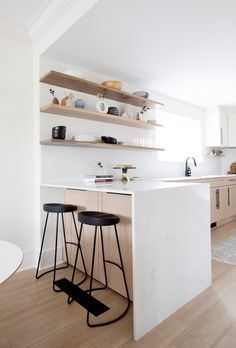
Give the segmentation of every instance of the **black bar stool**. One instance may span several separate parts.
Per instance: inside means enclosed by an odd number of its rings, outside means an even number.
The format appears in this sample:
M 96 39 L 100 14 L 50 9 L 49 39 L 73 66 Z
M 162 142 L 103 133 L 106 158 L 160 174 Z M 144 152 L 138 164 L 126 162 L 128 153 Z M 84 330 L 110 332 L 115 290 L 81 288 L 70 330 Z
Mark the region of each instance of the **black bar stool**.
M 76 255 L 76 259 L 78 258 L 78 254 L 80 250 L 85 276 L 85 278 L 79 283 L 81 284 L 87 277 L 87 273 L 83 255 L 82 250 L 80 244 L 80 236 L 79 236 L 75 220 L 74 213 L 77 209 L 77 206 L 68 204 L 52 203 L 48 203 L 43 205 L 43 210 L 47 213 L 44 228 L 40 251 L 37 268 L 36 273 L 36 280 L 48 273 L 53 272 L 53 290 L 56 292 L 60 292 L 61 290 L 55 288 L 56 272 L 58 270 L 67 268 L 69 265 L 68 255 L 67 248 L 67 244 L 71 244 L 77 247 Z M 44 272 L 39 275 L 39 270 L 42 254 L 43 247 L 45 238 L 49 213 L 57 213 L 56 227 L 55 244 L 54 265 L 53 269 Z M 64 242 L 66 258 L 66 266 L 57 267 L 57 254 L 58 234 L 59 218 L 59 214 L 61 214 L 61 218 L 63 230 Z M 77 238 L 78 243 L 67 241 L 66 242 L 65 226 L 63 213 L 70 213 L 72 214 L 75 231 Z M 73 274 L 74 276 L 74 271 Z
M 87 325 L 91 327 L 96 327 L 111 324 L 122 318 L 128 311 L 130 306 L 130 300 L 127 283 L 125 275 L 124 267 L 122 258 L 117 230 L 116 226 L 120 220 L 118 216 L 111 214 L 102 212 L 92 211 L 86 211 L 78 213 L 78 219 L 81 224 L 79 236 L 81 237 L 84 224 L 89 225 L 95 226 L 93 246 L 92 259 L 90 278 L 90 285 L 87 291 L 90 296 L 91 296 L 92 291 L 103 290 L 108 287 L 108 281 L 107 276 L 106 263 L 112 264 L 118 267 L 121 271 L 123 275 L 124 284 L 126 293 L 127 301 L 127 305 L 124 311 L 117 317 L 109 321 L 104 322 L 95 324 L 91 324 L 89 320 L 90 312 L 88 309 L 87 314 Z M 93 277 L 95 256 L 96 245 L 97 235 L 97 229 L 99 225 L 101 241 L 101 245 L 103 265 L 104 270 L 105 284 L 103 287 L 96 288 L 92 288 Z M 120 264 L 114 262 L 105 258 L 104 242 L 103 237 L 103 233 L 102 226 L 111 226 L 114 225 L 114 231 L 116 238 L 116 242 L 119 255 Z M 79 249 L 78 247 L 75 262 L 76 266 Z M 75 266 L 74 271 L 72 277 L 72 283 L 74 279 Z

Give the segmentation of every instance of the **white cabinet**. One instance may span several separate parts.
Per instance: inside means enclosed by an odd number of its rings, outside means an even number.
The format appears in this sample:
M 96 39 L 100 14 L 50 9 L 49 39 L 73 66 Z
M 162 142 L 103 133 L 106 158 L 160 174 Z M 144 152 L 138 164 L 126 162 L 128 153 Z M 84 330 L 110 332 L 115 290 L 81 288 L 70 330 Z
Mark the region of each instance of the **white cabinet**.
M 219 106 L 215 107 L 210 107 L 206 109 L 206 146 L 213 147 L 227 147 L 228 145 L 228 124 L 227 109 L 223 107 Z M 236 127 L 236 122 L 235 125 Z
M 236 147 L 236 108 L 228 108 L 227 116 L 228 130 L 228 146 L 231 147 Z
M 236 147 L 236 107 L 226 107 L 218 106 L 216 107 L 211 107 L 206 109 L 206 146 L 213 147 Z

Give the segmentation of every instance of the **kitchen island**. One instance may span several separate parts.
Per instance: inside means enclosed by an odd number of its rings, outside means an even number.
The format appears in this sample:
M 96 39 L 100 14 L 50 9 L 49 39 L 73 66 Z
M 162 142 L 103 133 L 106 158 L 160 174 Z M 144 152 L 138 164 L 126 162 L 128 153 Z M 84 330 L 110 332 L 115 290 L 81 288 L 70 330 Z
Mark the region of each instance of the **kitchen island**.
M 211 285 L 211 258 L 210 235 L 210 197 L 208 184 L 165 182 L 150 181 L 132 182 L 125 184 L 119 182 L 103 185 L 88 185 L 81 182 L 48 183 L 42 184 L 42 189 L 48 192 L 43 195 L 46 200 L 50 195 L 50 191 L 54 189 L 67 190 L 81 190 L 87 192 L 107 193 L 116 195 L 129 195 L 131 200 L 132 232 L 132 261 L 133 335 L 135 340 L 139 339 L 153 328 L 206 289 Z

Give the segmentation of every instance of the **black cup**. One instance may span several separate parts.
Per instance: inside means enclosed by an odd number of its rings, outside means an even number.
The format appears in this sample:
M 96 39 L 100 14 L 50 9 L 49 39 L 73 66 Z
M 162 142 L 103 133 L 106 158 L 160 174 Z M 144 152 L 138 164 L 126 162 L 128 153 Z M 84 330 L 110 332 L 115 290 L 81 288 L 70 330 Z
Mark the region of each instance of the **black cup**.
M 107 113 L 112 115 L 119 116 L 119 111 L 117 107 L 109 107 Z
M 52 128 L 52 138 L 55 139 L 62 139 L 64 140 L 66 136 L 66 126 L 56 126 Z

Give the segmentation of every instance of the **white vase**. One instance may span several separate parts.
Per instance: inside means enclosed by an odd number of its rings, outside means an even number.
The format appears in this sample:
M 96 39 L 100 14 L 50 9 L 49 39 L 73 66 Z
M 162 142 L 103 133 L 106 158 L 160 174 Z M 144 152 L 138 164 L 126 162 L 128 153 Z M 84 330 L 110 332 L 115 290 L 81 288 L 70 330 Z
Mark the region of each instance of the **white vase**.
M 108 107 L 106 103 L 105 104 L 104 100 L 101 99 L 97 101 L 96 106 L 97 110 L 102 113 L 107 113 L 108 109 Z

